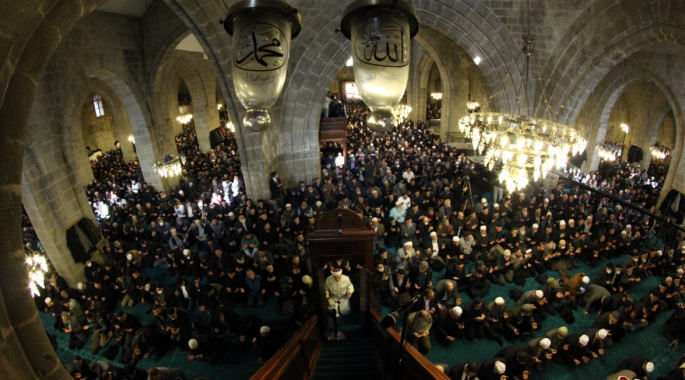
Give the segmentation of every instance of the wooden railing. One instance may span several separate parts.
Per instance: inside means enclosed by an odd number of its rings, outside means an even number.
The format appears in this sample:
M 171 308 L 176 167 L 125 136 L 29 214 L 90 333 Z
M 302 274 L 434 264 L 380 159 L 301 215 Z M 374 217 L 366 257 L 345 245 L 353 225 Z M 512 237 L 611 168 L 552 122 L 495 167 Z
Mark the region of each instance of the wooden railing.
M 275 380 L 279 379 L 288 380 L 306 380 L 310 379 L 313 373 L 316 362 L 320 353 L 323 342 L 318 328 L 319 320 L 319 316 L 315 314 L 308 319 L 307 321 L 285 345 L 278 350 L 275 355 L 264 364 L 249 380 Z
M 367 314 L 367 337 L 371 343 L 373 355 L 376 361 L 383 374 L 385 379 L 399 380 L 428 379 L 449 380 L 449 377 L 441 371 L 423 355 L 412 346 L 408 344 L 404 353 L 403 359 L 400 366 L 398 366 L 398 356 L 400 352 L 400 334 L 392 328 L 383 329 L 380 324 L 381 319 L 378 313 L 374 310 L 370 310 Z

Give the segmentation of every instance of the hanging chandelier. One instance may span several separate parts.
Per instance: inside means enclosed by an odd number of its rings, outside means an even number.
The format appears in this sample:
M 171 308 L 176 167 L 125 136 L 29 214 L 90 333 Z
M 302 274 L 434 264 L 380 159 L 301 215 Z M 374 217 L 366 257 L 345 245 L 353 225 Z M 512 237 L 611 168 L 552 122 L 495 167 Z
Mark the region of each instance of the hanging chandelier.
M 629 125 L 625 123 L 621 123 L 620 126 L 621 130 L 626 134 L 628 134 L 630 129 Z
M 440 92 L 434 92 L 430 94 L 431 98 L 432 98 L 437 101 L 438 101 L 442 100 L 443 94 Z
M 32 297 L 41 296 L 38 287 L 43 288 L 45 287 L 44 281 L 45 279 L 45 275 L 48 271 L 47 258 L 40 252 L 35 251 L 26 254 L 26 259 L 25 261 L 27 268 L 29 280 L 29 287 Z
M 605 142 L 597 147 L 598 151 L 598 155 L 602 161 L 613 162 L 622 157 L 623 149 L 621 145 L 614 143 L 605 141 Z
M 152 168 L 153 172 L 157 173 L 160 177 L 164 178 L 173 177 L 179 176 L 182 172 L 182 165 L 185 165 L 186 161 L 186 157 L 182 153 L 182 155 L 175 157 L 175 158 L 169 155 L 166 155 L 161 162 L 157 161 L 158 162 L 152 164 Z
M 670 155 L 671 152 L 669 148 L 663 146 L 657 143 L 658 144 L 653 145 L 650 147 L 651 153 L 653 158 L 659 160 L 663 160 L 667 159 Z
M 185 114 L 187 115 L 182 115 L 176 118 L 176 120 L 182 124 L 187 124 L 193 119 L 193 115 L 191 114 Z
M 399 124 L 405 121 L 408 117 L 412 110 L 412 107 L 408 105 L 405 104 L 402 104 L 395 106 L 392 110 L 393 115 Z
M 530 57 L 534 58 L 540 72 L 540 65 L 533 53 L 532 39 L 524 38 L 524 45 L 521 51 L 525 56 L 525 74 L 517 92 L 524 94 L 523 108 L 518 109 L 519 105 L 511 112 L 482 112 L 479 103 L 470 100 L 467 104 L 468 114 L 459 121 L 459 130 L 471 139 L 474 149 L 478 154 L 485 155 L 484 162 L 491 170 L 497 162 L 503 166 L 498 180 L 511 192 L 525 188 L 532 175 L 534 181 L 543 180 L 551 169 L 562 170 L 566 168 L 568 156 L 581 154 L 588 146 L 584 131 L 574 127 L 557 122 L 552 116 L 550 111 L 551 105 L 545 108 L 545 117 L 539 118 L 526 115 L 528 108 L 528 92 Z M 545 85 L 541 85 L 543 99 L 547 105 L 547 97 L 544 91 Z

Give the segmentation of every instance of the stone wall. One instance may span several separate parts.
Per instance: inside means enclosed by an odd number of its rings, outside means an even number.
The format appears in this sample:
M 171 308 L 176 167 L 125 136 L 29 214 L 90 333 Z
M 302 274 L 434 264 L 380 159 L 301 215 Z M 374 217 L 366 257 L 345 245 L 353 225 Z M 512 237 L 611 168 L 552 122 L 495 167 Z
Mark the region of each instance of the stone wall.
M 85 146 L 89 146 L 93 150 L 100 148 L 105 152 L 114 148 L 114 143 L 118 140 L 114 131 L 114 123 L 112 111 L 107 102 L 103 101 L 103 105 L 104 115 L 97 117 L 95 113 L 93 101 L 86 101 L 83 106 L 81 114 L 81 121 L 83 138 Z

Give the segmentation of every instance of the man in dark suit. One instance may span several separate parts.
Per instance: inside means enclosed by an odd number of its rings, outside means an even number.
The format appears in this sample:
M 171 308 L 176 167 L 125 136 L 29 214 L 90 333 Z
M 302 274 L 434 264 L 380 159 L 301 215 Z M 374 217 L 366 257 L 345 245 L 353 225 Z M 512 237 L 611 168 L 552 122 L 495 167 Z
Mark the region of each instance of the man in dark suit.
M 478 370 L 478 366 L 476 362 L 462 362 L 464 363 L 459 363 L 451 367 L 448 372 L 448 375 L 451 380 L 473 380 L 477 379 Z
M 430 289 L 426 289 L 423 294 L 420 298 L 412 307 L 411 312 L 417 311 L 424 310 L 431 314 L 433 321 L 435 321 L 439 312 L 443 307 L 437 301 L 434 290 Z

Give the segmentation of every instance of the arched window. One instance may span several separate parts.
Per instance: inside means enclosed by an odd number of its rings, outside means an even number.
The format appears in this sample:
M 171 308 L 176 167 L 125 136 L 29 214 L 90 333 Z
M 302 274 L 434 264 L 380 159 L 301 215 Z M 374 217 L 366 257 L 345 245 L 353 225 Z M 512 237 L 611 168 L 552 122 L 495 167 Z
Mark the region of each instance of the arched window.
M 96 117 L 100 117 L 104 115 L 104 111 L 102 99 L 100 95 L 96 94 L 93 98 L 93 103 L 96 116 Z

